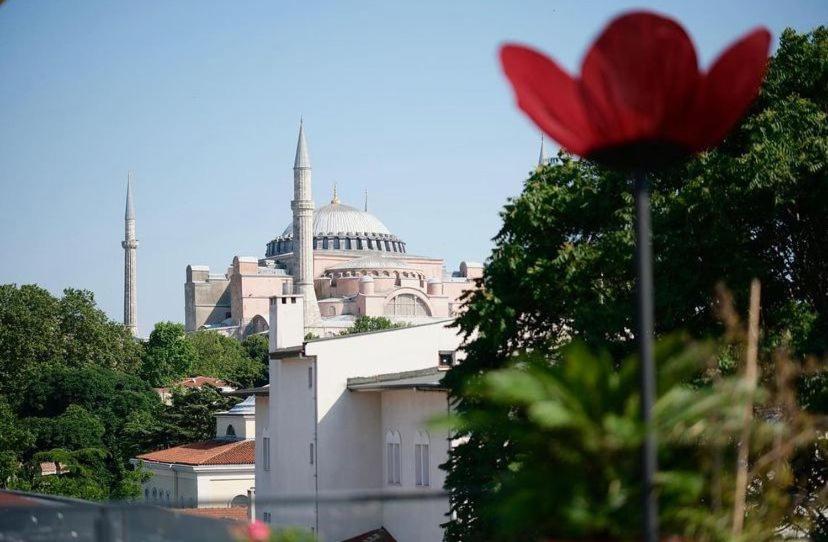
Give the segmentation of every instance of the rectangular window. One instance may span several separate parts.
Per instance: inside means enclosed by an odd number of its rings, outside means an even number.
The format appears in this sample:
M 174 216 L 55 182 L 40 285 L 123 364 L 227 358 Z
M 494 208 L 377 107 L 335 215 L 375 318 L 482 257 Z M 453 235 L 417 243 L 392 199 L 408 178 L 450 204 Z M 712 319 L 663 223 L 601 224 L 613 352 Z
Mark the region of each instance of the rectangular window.
M 415 447 L 415 484 L 418 486 L 429 486 L 430 482 L 429 475 L 429 444 L 417 444 Z
M 395 481 L 394 483 L 398 485 L 401 484 L 401 451 L 399 443 L 394 443 L 394 469 Z
M 312 388 L 313 386 L 313 369 L 312 367 L 308 367 L 308 388 Z
M 270 437 L 262 437 L 262 463 L 264 471 L 270 471 Z
M 387 480 L 388 484 L 397 485 L 401 484 L 401 468 L 400 445 L 399 443 L 387 443 L 387 456 L 386 460 L 387 464 Z
M 263 515 L 263 522 L 270 524 L 271 522 L 271 514 L 268 512 L 264 512 Z
M 421 466 L 422 462 L 422 445 L 416 443 L 415 448 L 415 485 L 422 486 L 422 470 Z
M 455 363 L 455 351 L 451 350 L 446 351 L 439 351 L 438 356 L 438 366 L 441 368 L 448 368 L 452 367 Z
M 309 449 L 310 453 L 309 457 L 310 461 L 310 464 L 314 464 L 314 444 L 312 443 L 310 443 Z

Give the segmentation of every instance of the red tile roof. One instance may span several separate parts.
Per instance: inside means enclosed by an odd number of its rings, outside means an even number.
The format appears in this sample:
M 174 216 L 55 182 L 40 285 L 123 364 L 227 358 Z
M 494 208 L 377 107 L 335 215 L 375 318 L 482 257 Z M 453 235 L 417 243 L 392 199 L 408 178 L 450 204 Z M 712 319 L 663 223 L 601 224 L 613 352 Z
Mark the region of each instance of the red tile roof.
M 139 455 L 138 459 L 149 461 L 190 465 L 218 465 L 241 464 L 255 464 L 255 440 L 249 440 L 233 441 L 217 440 L 193 443 Z
M 0 507 L 15 506 L 38 506 L 40 503 L 36 500 L 32 499 L 12 493 L 9 493 L 4 491 L 0 491 Z
M 189 515 L 241 522 L 246 522 L 248 519 L 248 507 L 230 507 L 228 508 L 197 508 L 181 509 L 180 512 Z
M 396 542 L 396 540 L 383 526 L 382 528 L 370 531 L 344 541 L 345 542 Z

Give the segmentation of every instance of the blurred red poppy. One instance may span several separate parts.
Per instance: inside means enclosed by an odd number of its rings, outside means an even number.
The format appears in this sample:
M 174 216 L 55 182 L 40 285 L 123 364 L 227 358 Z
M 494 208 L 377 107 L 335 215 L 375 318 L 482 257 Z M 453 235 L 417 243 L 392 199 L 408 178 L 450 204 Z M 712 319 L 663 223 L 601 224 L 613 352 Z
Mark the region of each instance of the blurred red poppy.
M 706 73 L 700 72 L 694 46 L 684 29 L 675 21 L 653 13 L 633 12 L 614 19 L 585 55 L 580 78 L 573 78 L 548 57 L 534 49 L 514 44 L 504 45 L 499 52 L 503 68 L 515 91 L 519 107 L 545 132 L 569 152 L 619 168 L 652 168 L 676 161 L 718 144 L 741 118 L 757 95 L 766 70 L 771 36 L 765 28 L 755 29 L 725 50 Z

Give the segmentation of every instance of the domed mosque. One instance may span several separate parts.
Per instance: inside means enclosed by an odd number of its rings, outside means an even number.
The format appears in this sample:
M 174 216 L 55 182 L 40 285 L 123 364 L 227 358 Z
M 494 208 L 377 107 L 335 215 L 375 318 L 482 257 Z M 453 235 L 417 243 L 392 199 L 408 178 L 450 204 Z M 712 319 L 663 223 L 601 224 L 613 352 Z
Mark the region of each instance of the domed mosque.
M 311 191 L 312 171 L 304 127 L 300 124 L 294 167 L 294 197 L 290 204 L 294 220 L 280 234 L 267 243 L 264 257 L 236 256 L 225 273 L 212 273 L 207 266 L 187 265 L 185 289 L 185 326 L 187 330 L 213 329 L 231 336 L 242 337 L 270 329 L 269 306 L 271 296 L 291 293 L 303 295 L 305 331 L 321 337 L 335 335 L 351 325 L 358 316 L 384 316 L 396 322 L 415 324 L 450 318 L 456 315 L 464 292 L 475 287 L 482 274 L 482 263 L 462 262 L 456 272 L 446 273 L 443 259 L 410 254 L 404 241 L 390 231 L 378 217 L 368 212 L 367 196 L 362 210 L 341 202 L 334 186 L 333 197 L 327 205 L 315 209 Z

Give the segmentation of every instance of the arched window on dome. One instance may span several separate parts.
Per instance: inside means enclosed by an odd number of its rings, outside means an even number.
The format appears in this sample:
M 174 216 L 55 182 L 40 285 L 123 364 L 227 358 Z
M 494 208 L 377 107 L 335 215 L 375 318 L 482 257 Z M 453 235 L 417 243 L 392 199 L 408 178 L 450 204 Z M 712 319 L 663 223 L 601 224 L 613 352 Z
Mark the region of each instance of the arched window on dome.
M 344 241 L 344 249 L 347 250 L 351 250 L 352 248 L 352 240 L 349 238 L 345 238 Z
M 341 244 L 340 239 L 339 237 L 333 239 L 333 248 L 337 250 L 340 249 Z
M 327 237 L 324 237 L 322 241 L 322 248 L 324 249 L 328 249 L 329 247 L 329 241 Z
M 232 424 L 229 424 L 226 429 L 225 436 L 229 438 L 235 438 L 236 436 L 236 432 Z
M 384 316 L 400 316 L 423 317 L 431 316 L 430 310 L 425 302 L 413 294 L 407 294 L 403 293 L 396 296 L 391 299 L 384 305 Z

